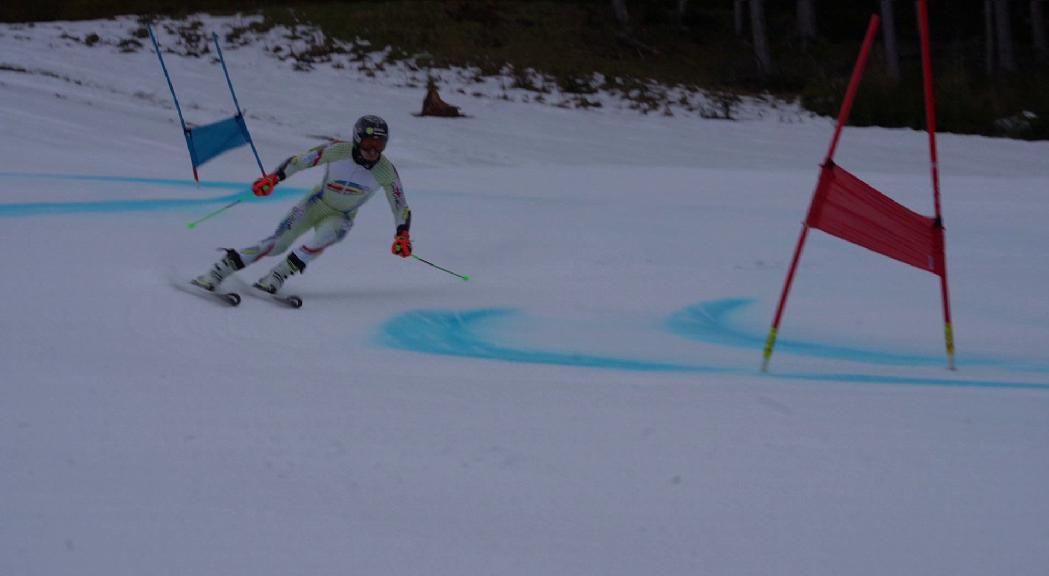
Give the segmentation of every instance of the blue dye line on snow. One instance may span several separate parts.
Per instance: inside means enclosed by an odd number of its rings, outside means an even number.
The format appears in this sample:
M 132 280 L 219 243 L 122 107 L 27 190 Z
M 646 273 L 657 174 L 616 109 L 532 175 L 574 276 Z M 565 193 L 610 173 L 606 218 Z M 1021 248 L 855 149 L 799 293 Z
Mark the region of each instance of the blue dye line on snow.
M 517 312 L 507 309 L 478 309 L 462 312 L 423 310 L 401 314 L 386 322 L 381 329 L 380 342 L 390 347 L 433 354 L 539 364 L 605 368 L 636 371 L 715 371 L 700 367 L 563 352 L 523 349 L 499 344 L 483 336 L 485 325 L 509 317 Z
M 764 347 L 766 338 L 753 334 L 748 334 L 733 322 L 735 314 L 745 307 L 753 303 L 753 299 L 722 299 L 693 305 L 673 314 L 665 324 L 669 331 L 680 336 L 704 343 L 751 349 L 759 353 Z M 805 356 L 883 365 L 916 366 L 938 366 L 945 364 L 945 355 L 920 355 L 862 349 L 828 344 L 781 339 L 776 342 L 776 351 Z M 958 363 L 967 366 L 993 367 L 1017 371 L 1049 374 L 1049 366 L 1025 362 L 1013 362 L 997 359 L 974 357 L 964 357 Z
M 395 316 L 381 326 L 377 337 L 378 343 L 392 348 L 439 355 L 523 363 L 596 368 L 642 372 L 680 372 L 750 376 L 796 381 L 800 380 L 865 384 L 911 385 L 976 388 L 1049 390 L 1049 383 L 1035 383 L 994 380 L 978 380 L 862 374 L 774 373 L 764 374 L 748 369 L 695 364 L 669 363 L 514 347 L 499 342 L 498 323 L 520 313 L 510 309 L 477 309 L 465 311 L 419 310 Z M 719 342 L 743 342 L 738 331 L 730 331 Z
M 58 202 L 0 203 L 0 217 L 18 217 L 61 214 L 139 212 L 181 209 L 231 203 L 239 198 L 254 202 L 295 197 L 304 193 L 307 189 L 284 186 L 266 198 L 256 198 L 244 182 L 213 182 L 201 181 L 198 188 L 238 191 L 231 194 L 195 199 L 146 199 Z M 191 180 L 108 176 L 44 174 L 9 172 L 0 172 L 0 178 L 7 179 L 104 182 L 174 187 L 197 188 L 199 184 Z
M 731 321 L 735 313 L 754 302 L 752 299 L 722 299 L 693 305 L 673 314 L 666 322 L 667 329 L 677 335 L 701 342 L 756 350 L 760 352 L 764 347 L 766 338 L 753 334 L 748 334 L 733 325 Z M 873 351 L 828 344 L 781 339 L 776 342 L 776 351 L 800 355 L 869 363 L 913 366 L 940 365 L 945 363 L 944 357 L 936 357 Z
M 1049 383 L 1034 383 L 988 380 L 940 379 L 936 378 L 882 375 L 846 374 L 788 373 L 773 373 L 765 375 L 775 378 L 790 380 L 806 380 L 826 382 L 845 382 L 861 384 L 882 384 L 972 388 L 1010 389 L 1049 390 Z
M 77 175 L 50 173 L 0 172 L 0 178 L 8 179 L 69 181 L 108 182 L 120 183 L 143 184 L 162 186 L 198 188 L 239 189 L 246 188 L 245 182 L 207 181 L 202 181 L 198 183 L 189 179 L 174 179 L 93 175 Z

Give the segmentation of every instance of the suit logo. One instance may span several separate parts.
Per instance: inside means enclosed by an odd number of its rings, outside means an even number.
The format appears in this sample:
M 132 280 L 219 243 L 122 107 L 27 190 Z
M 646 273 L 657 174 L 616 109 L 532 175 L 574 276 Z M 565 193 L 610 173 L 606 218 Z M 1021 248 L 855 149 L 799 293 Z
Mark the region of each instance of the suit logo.
M 352 195 L 359 195 L 364 194 L 368 191 L 364 187 L 351 181 L 345 180 L 333 180 L 326 183 L 326 188 L 331 191 L 339 194 Z

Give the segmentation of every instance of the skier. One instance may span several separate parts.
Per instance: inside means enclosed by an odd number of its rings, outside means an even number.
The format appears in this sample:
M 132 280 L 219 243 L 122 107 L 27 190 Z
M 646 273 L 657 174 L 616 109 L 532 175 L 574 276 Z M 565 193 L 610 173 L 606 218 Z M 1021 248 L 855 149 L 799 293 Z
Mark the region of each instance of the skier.
M 305 195 L 289 212 L 272 235 L 251 246 L 240 250 L 224 249 L 227 253 L 208 271 L 190 282 L 209 291 L 215 291 L 226 277 L 266 256 L 276 256 L 286 251 L 294 241 L 310 228 L 314 229 L 313 238 L 290 253 L 253 285 L 259 289 L 275 295 L 289 276 L 303 272 L 309 262 L 318 256 L 328 247 L 344 239 L 352 227 L 359 207 L 369 200 L 380 187 L 384 190 L 392 210 L 396 228 L 392 253 L 403 258 L 411 255 L 412 246 L 409 233 L 411 213 L 404 196 L 398 174 L 392 163 L 383 154 L 389 135 L 387 123 L 379 116 L 367 115 L 358 119 L 353 128 L 353 143 L 337 141 L 286 159 L 273 173 L 260 177 L 253 183 L 252 190 L 256 196 L 269 196 L 279 182 L 302 170 L 326 163 L 326 171 L 322 182 Z

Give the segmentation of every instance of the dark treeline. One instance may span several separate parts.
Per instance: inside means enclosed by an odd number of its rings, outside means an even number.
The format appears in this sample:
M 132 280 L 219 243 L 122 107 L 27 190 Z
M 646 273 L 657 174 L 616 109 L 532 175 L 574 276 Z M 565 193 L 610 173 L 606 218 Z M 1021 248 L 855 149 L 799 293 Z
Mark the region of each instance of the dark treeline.
M 644 28 L 646 21 L 668 20 L 686 30 L 713 32 L 713 26 L 730 27 L 737 43 L 729 58 L 737 63 L 732 74 L 721 78 L 731 85 L 800 94 L 806 107 L 825 114 L 834 114 L 869 17 L 877 13 L 883 20 L 874 56 L 852 118 L 854 124 L 922 127 L 920 49 L 916 0 L 608 0 L 623 30 Z M 1032 138 L 1049 138 L 1049 49 L 1046 32 L 1049 0 L 928 0 L 940 122 L 947 130 Z
M 270 19 L 292 7 L 298 21 L 312 21 L 334 35 L 352 37 L 364 30 L 386 36 L 378 40 L 406 50 L 447 56 L 446 63 L 472 63 L 491 58 L 568 77 L 585 75 L 586 68 L 607 74 L 646 76 L 659 80 L 733 92 L 769 91 L 781 96 L 799 96 L 806 107 L 823 114 L 834 115 L 869 18 L 879 13 L 884 24 L 855 107 L 852 124 L 923 127 L 916 0 L 595 0 L 519 2 L 504 0 L 289 2 L 277 3 L 252 0 L 7 0 L 0 4 L 0 20 L 7 22 L 93 19 L 122 14 L 162 14 L 175 16 L 197 12 L 263 11 Z M 929 0 L 940 127 L 950 131 L 1030 138 L 1049 138 L 1049 51 L 1046 32 L 1049 0 Z

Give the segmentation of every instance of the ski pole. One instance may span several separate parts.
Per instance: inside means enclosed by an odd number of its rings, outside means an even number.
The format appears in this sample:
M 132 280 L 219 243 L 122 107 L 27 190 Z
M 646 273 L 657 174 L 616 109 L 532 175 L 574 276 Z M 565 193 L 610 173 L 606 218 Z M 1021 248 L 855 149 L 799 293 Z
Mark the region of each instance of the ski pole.
M 437 265 L 429 261 L 412 254 L 412 257 L 419 261 L 420 261 L 444 272 L 462 279 L 464 281 L 469 281 L 470 277 L 456 273 L 447 269 Z
M 220 208 L 193 222 L 187 224 L 187 229 L 194 229 L 199 224 L 207 220 L 244 201 L 245 197 L 240 197 L 234 201 Z

